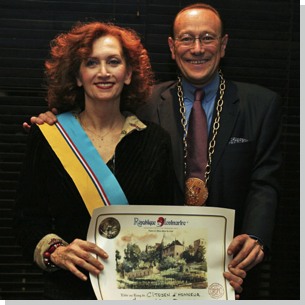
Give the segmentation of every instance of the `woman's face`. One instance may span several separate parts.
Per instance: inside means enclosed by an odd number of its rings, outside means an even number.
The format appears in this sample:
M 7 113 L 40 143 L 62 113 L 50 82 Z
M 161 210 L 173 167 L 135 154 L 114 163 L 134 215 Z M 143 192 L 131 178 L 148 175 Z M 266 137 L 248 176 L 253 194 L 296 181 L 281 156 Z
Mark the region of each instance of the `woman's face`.
M 105 101 L 120 104 L 120 97 L 124 84 L 130 84 L 132 72 L 131 67 L 128 67 L 126 63 L 121 45 L 118 39 L 113 36 L 108 35 L 99 38 L 94 41 L 92 48 L 92 53 L 87 60 L 83 61 L 81 64 L 79 72 L 79 77 L 77 77 L 77 84 L 84 87 L 85 95 L 85 103 L 91 102 L 96 103 L 96 102 Z

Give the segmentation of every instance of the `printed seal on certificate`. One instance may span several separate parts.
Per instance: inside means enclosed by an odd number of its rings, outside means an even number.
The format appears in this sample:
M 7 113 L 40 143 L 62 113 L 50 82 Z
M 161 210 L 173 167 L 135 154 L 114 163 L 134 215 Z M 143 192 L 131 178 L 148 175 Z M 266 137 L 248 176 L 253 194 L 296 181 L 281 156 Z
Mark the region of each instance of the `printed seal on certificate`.
M 208 292 L 210 296 L 214 299 L 220 299 L 224 294 L 224 289 L 222 285 L 218 283 L 215 283 L 211 284 L 208 288 Z

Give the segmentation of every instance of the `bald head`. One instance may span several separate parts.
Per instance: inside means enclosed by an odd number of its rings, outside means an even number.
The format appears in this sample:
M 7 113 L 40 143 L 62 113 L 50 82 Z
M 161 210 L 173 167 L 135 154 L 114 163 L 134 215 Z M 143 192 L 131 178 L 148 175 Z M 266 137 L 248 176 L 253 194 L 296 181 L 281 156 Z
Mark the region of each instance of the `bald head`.
M 198 4 L 194 4 L 187 6 L 178 12 L 172 24 L 171 35 L 172 38 L 175 38 L 175 27 L 177 19 L 180 15 L 182 13 L 188 10 L 204 9 L 209 10 L 215 13 L 215 14 L 218 18 L 220 22 L 221 28 L 221 36 L 224 36 L 225 34 L 224 22 L 223 21 L 221 17 L 219 12 L 213 7 L 207 4 L 203 3 L 196 3 Z

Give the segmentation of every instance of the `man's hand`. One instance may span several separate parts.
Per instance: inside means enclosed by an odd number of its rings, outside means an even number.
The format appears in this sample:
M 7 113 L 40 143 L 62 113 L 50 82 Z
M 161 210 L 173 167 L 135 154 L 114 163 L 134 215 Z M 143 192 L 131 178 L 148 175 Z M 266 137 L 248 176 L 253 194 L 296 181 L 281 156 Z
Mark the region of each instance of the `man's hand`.
M 31 124 L 36 124 L 40 125 L 46 122 L 47 124 L 52 125 L 57 122 L 57 118 L 56 116 L 57 112 L 56 108 L 53 108 L 52 111 L 48 111 L 39 115 L 38 117 L 33 116 L 30 120 L 31 122 Z M 23 129 L 28 132 L 30 132 L 29 131 L 31 127 L 27 122 L 24 122 L 23 125 Z
M 63 269 L 68 270 L 76 276 L 82 280 L 87 280 L 87 277 L 76 267 L 80 267 L 87 270 L 94 275 L 98 275 L 104 268 L 103 264 L 97 259 L 92 256 L 93 253 L 104 259 L 108 259 L 108 254 L 103 250 L 93 243 L 79 239 L 75 239 L 72 243 L 67 246 L 63 246 L 59 247 L 52 253 L 50 258 L 53 263 L 59 267 Z
M 225 272 L 223 273 L 224 277 L 228 280 L 231 286 L 232 286 L 236 293 L 235 295 L 235 299 L 238 300 L 240 297 L 241 292 L 242 294 L 243 289 L 241 285 L 243 284 L 243 281 L 246 277 L 246 272 L 243 270 L 236 268 L 230 268 L 229 271 L 231 272 Z
M 229 263 L 229 268 L 237 268 L 243 270 L 247 272 L 248 271 L 263 260 L 264 256 L 264 252 L 262 250 L 260 245 L 252 238 L 246 234 L 242 234 L 244 235 L 239 235 L 235 237 L 229 246 L 227 251 L 229 255 L 234 255 L 234 259 Z
M 228 268 L 230 272 L 224 272 L 224 276 L 230 283 L 230 284 L 234 289 L 236 293 L 235 298 L 238 300 L 243 289 L 242 287 L 243 281 L 246 277 L 246 272 L 262 261 L 264 257 L 264 253 L 261 248 L 259 244 L 247 234 L 243 234 L 235 237 L 229 246 L 227 251 L 228 255 L 232 255 L 234 256 L 233 260 L 229 264 Z

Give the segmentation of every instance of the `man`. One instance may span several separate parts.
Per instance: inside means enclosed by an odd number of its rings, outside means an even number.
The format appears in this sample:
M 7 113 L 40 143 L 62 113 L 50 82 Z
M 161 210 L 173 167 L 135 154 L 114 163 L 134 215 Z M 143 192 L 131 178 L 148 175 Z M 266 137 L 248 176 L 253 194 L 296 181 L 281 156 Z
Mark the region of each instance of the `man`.
M 224 57 L 229 35 L 225 35 L 222 21 L 217 11 L 213 8 L 204 4 L 195 4 L 182 9 L 177 15 L 174 21 L 172 36 L 168 40 L 171 53 L 182 75 L 182 88 L 175 82 L 166 82 L 155 87 L 150 103 L 139 110 L 139 117 L 157 122 L 164 128 L 170 132 L 174 149 L 174 164 L 182 200 L 184 190 L 183 153 L 183 135 L 184 131 L 181 121 L 183 109 L 180 105 L 178 90 L 183 90 L 186 122 L 193 103 L 193 96 L 195 88 L 203 88 L 205 92 L 205 98 L 202 104 L 205 109 L 209 125 L 209 144 L 213 138 L 213 134 L 217 133 L 214 144 L 214 151 L 211 155 L 211 169 L 207 183 L 209 194 L 205 205 L 232 208 L 236 211 L 235 237 L 227 251 L 236 255 L 230 264 L 235 268 L 247 271 L 263 260 L 264 254 L 263 247 L 266 251 L 270 248 L 276 208 L 279 198 L 279 172 L 281 160 L 281 154 L 279 148 L 279 142 L 281 134 L 281 110 L 280 99 L 277 94 L 259 86 L 226 81 L 221 86 L 222 76 L 217 75 L 220 59 Z M 219 119 L 215 110 L 221 111 Z M 215 119 L 220 121 L 215 125 Z M 223 93 L 223 100 L 219 97 Z
M 242 290 L 241 285 L 247 271 L 262 261 L 266 252 L 270 248 L 277 204 L 279 200 L 279 174 L 281 159 L 279 144 L 281 132 L 281 108 L 279 95 L 269 90 L 259 86 L 228 81 L 218 72 L 220 59 L 224 57 L 229 35 L 224 33 L 223 23 L 217 11 L 211 6 L 204 4 L 195 4 L 182 9 L 174 19 L 172 36 L 168 40 L 172 57 L 176 62 L 181 74 L 181 81 L 172 81 L 160 84 L 155 87 L 150 102 L 138 111 L 139 118 L 157 122 L 171 134 L 174 156 L 174 167 L 177 179 L 176 200 L 178 204 L 184 205 L 185 177 L 184 159 L 187 142 L 185 137 L 188 127 L 189 116 L 194 102 L 194 90 L 203 87 L 205 94 L 202 105 L 206 113 L 208 125 L 208 153 L 209 159 L 206 183 L 208 191 L 208 197 L 204 205 L 228 208 L 236 210 L 234 239 L 227 249 L 229 255 L 233 254 L 234 258 L 230 263 L 229 270 L 232 272 L 223 274 L 239 294 Z M 55 119 L 50 112 L 32 119 L 32 123 L 54 123 Z M 25 122 L 25 128 L 29 127 Z

